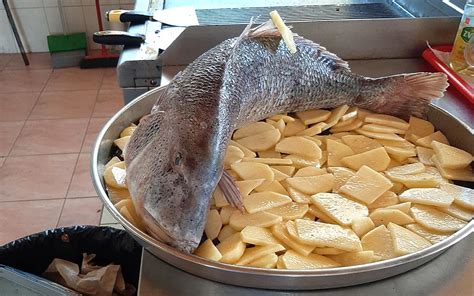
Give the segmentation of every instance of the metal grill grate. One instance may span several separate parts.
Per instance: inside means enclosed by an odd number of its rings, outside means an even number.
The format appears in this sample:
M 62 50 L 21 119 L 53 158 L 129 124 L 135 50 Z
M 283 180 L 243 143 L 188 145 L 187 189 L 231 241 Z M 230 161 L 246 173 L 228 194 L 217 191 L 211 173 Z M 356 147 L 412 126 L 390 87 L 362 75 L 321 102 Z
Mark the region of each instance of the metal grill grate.
M 251 17 L 260 16 L 266 18 L 271 10 L 277 10 L 287 22 L 300 21 L 329 20 L 342 19 L 358 19 L 381 18 L 390 18 L 409 17 L 411 16 L 393 6 L 383 3 L 372 3 L 370 4 L 331 5 L 295 6 L 262 7 L 227 8 L 215 9 L 201 9 L 196 11 L 200 25 L 213 25 L 236 24 L 241 24 L 248 23 Z

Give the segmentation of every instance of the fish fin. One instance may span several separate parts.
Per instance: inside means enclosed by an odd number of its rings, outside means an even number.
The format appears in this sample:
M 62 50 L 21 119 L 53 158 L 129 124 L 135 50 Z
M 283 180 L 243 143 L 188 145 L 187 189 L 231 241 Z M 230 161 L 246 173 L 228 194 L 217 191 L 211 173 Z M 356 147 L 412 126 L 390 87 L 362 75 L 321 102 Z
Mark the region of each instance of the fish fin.
M 270 19 L 265 22 L 252 29 L 248 30 L 248 32 L 246 32 L 246 36 L 253 38 L 260 37 L 281 37 L 281 34 L 271 19 Z M 297 34 L 293 33 L 293 36 L 297 36 Z
M 354 100 L 353 104 L 375 111 L 398 116 L 408 120 L 410 115 L 421 118 L 426 118 L 429 104 L 433 99 L 442 97 L 444 92 L 449 85 L 447 81 L 447 76 L 443 73 L 435 73 L 419 72 L 421 73 L 403 74 L 373 79 L 367 79 L 365 89 L 361 91 L 359 97 Z
M 295 39 L 295 43 L 298 44 L 313 47 L 316 51 L 318 54 L 319 58 L 321 58 L 326 59 L 332 63 L 333 63 L 333 66 L 334 70 L 341 69 L 346 70 L 350 70 L 350 68 L 348 62 L 339 57 L 335 54 L 331 52 L 330 52 L 324 47 L 312 41 L 300 36 L 296 36 Z
M 218 185 L 223 193 L 228 203 L 232 206 L 240 210 L 241 211 L 243 211 L 243 205 L 239 189 L 235 183 L 231 175 L 224 170 Z

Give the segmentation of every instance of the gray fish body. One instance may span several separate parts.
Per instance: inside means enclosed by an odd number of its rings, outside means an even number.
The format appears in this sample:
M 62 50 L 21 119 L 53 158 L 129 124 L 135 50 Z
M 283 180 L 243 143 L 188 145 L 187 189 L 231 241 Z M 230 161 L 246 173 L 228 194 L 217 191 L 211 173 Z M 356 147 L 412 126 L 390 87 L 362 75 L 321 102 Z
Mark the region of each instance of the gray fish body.
M 154 107 L 151 114 L 140 122 L 127 147 L 126 157 L 128 186 L 138 212 L 143 218 L 148 231 L 155 237 L 185 252 L 191 252 L 198 246 L 203 232 L 211 195 L 222 174 L 223 160 L 229 139 L 236 128 L 247 123 L 263 119 L 273 114 L 300 111 L 315 108 L 330 108 L 345 104 L 363 107 L 385 113 L 422 115 L 427 104 L 425 97 L 439 95 L 426 89 L 426 81 L 422 93 L 416 89 L 411 90 L 406 81 L 414 80 L 416 86 L 426 79 L 429 85 L 442 83 L 446 87 L 445 78 L 424 73 L 417 76 L 395 76 L 377 80 L 363 77 L 350 72 L 346 63 L 316 44 L 299 36 L 295 40 L 298 51 L 292 55 L 278 36 L 250 38 L 238 38 L 227 40 L 202 55 L 172 81 Z M 416 93 L 417 99 L 407 98 L 405 92 Z M 411 103 L 403 103 L 402 99 Z

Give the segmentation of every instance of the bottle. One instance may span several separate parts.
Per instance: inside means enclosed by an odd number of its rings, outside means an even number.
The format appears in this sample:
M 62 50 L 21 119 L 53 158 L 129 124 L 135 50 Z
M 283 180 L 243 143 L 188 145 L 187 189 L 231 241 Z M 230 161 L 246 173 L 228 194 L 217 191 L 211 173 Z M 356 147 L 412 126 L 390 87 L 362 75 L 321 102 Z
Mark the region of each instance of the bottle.
M 474 67 L 472 67 L 466 62 L 465 55 L 465 51 L 471 51 L 470 41 L 474 41 L 474 38 L 470 39 L 474 36 L 474 0 L 467 0 L 462 18 L 459 26 L 451 53 L 449 57 L 449 63 L 451 68 L 455 71 L 459 73 L 474 76 Z

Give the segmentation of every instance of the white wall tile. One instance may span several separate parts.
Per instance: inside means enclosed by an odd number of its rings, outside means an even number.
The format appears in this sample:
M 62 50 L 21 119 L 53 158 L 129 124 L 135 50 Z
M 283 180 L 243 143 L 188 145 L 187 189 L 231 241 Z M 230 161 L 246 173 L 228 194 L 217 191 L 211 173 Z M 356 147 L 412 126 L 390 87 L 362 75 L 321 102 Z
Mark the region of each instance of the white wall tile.
M 9 0 L 10 9 L 11 8 L 38 8 L 43 7 L 43 1 L 41 0 Z
M 58 5 L 58 0 L 43 0 L 44 7 L 57 7 Z
M 22 39 L 24 43 L 25 51 L 40 52 L 48 51 L 47 42 L 46 36 L 49 34 L 49 30 L 45 15 L 44 8 L 26 8 L 24 9 L 19 9 L 13 10 L 18 28 L 21 33 Z
M 48 22 L 49 34 L 53 35 L 54 34 L 61 34 L 64 32 L 59 9 L 58 7 L 46 7 L 45 10 L 47 21 Z
M 120 9 L 131 10 L 135 9 L 134 8 L 134 4 L 120 4 Z
M 0 10 L 0 53 L 14 53 L 18 52 L 18 48 L 16 44 L 12 30 L 10 24 L 6 15 L 5 10 Z
M 60 0 L 62 5 L 63 6 L 65 7 L 80 6 L 82 5 L 81 0 Z
M 119 0 L 120 2 L 120 4 L 135 4 L 135 0 Z
M 82 5 L 85 6 L 95 6 L 95 0 L 81 0 Z
M 83 7 L 78 6 L 80 7 L 63 7 L 63 12 L 67 21 L 67 27 L 69 32 L 64 32 L 67 33 L 71 33 L 84 32 L 86 31 L 86 27 L 84 19 L 83 8 Z

